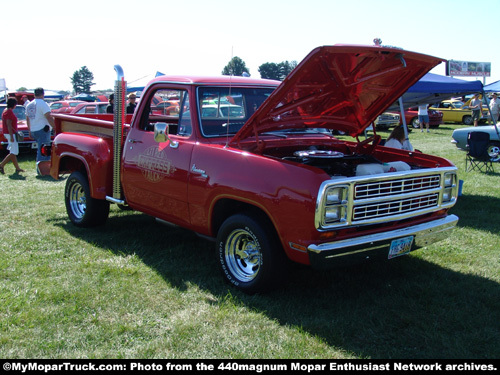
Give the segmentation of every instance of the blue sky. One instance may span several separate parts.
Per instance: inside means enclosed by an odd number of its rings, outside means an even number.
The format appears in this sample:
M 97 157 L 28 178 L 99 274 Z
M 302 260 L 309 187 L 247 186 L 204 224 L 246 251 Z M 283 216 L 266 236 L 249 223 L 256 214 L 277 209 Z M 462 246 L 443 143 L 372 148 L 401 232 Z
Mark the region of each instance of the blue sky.
M 95 89 L 113 88 L 116 77 L 113 65 L 121 64 L 128 84 L 143 84 L 158 71 L 168 74 L 189 74 L 218 75 L 234 55 L 244 60 L 253 77 L 259 77 L 258 67 L 265 62 L 300 61 L 314 48 L 321 45 L 344 44 L 372 44 L 375 37 L 381 38 L 384 44 L 449 59 L 492 63 L 491 77 L 486 79 L 486 84 L 500 80 L 500 52 L 497 27 L 500 16 L 500 0 L 493 0 L 477 6 L 469 0 L 421 0 L 411 5 L 408 1 L 284 0 L 224 1 L 216 0 L 135 0 L 87 0 L 83 2 L 25 0 L 20 3 L 11 1 L 1 5 L 2 31 L 8 30 L 12 33 L 2 39 L 2 57 L 0 61 L 0 78 L 5 78 L 8 89 L 44 87 L 49 90 L 70 90 L 72 73 L 86 65 L 94 75 Z M 445 75 L 445 67 L 442 63 L 433 73 Z

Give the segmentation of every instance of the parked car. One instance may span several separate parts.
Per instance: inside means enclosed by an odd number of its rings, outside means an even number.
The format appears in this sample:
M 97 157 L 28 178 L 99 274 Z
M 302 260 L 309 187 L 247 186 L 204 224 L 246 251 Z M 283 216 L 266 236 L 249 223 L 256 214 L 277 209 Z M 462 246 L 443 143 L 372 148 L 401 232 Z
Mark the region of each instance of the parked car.
M 23 149 L 31 149 L 33 144 L 35 145 L 34 148 L 36 148 L 36 144 L 33 139 L 29 137 L 29 131 L 26 122 L 26 112 L 23 106 L 18 105 L 14 108 L 14 112 L 18 120 L 17 124 L 18 132 L 22 132 L 24 136 L 24 140 L 19 143 L 20 151 Z M 0 147 L 2 151 L 7 149 L 8 143 L 7 139 L 3 133 L 3 124 L 0 116 Z M 6 109 L 7 105 L 5 104 L 0 104 L 0 115 Z
M 404 113 L 406 123 L 408 127 L 412 127 L 416 129 L 420 128 L 420 123 L 418 117 L 418 107 L 411 107 L 406 109 Z M 443 123 L 443 112 L 428 108 L 429 122 L 429 127 L 437 127 Z M 402 117 L 400 122 L 402 124 Z
M 449 100 L 445 100 L 430 107 L 430 109 L 435 110 L 441 111 L 443 114 L 443 122 L 462 123 L 466 125 L 473 125 L 472 116 L 472 110 L 470 109 L 468 103 L 470 102 L 464 103 L 463 101 L 456 99 L 451 99 Z M 481 122 L 485 122 L 488 117 L 488 110 L 485 106 L 483 108 L 482 116 L 480 120 Z
M 385 112 L 378 116 L 374 123 L 377 129 L 388 129 L 391 127 L 395 127 L 400 124 L 400 115 L 397 113 L 389 112 Z
M 489 126 L 471 127 L 456 129 L 453 131 L 452 136 L 453 140 L 451 142 L 455 144 L 458 148 L 466 151 L 468 150 L 467 143 L 468 133 L 475 131 L 487 132 L 490 136 L 490 143 L 488 147 L 488 152 L 490 156 L 492 161 L 496 162 L 500 162 L 500 140 L 499 135 L 500 129 L 500 125 L 496 125 L 496 130 L 494 125 Z
M 109 103 L 107 102 L 84 102 L 79 104 L 75 107 L 73 109 L 70 113 L 73 114 L 106 114 L 106 109 Z
M 178 115 L 179 113 L 179 100 L 167 100 L 159 103 L 153 107 L 152 108 L 154 114 L 165 115 Z
M 86 102 L 79 100 L 65 100 L 63 101 L 56 101 L 49 104 L 52 113 L 71 113 L 72 110 L 78 105 Z

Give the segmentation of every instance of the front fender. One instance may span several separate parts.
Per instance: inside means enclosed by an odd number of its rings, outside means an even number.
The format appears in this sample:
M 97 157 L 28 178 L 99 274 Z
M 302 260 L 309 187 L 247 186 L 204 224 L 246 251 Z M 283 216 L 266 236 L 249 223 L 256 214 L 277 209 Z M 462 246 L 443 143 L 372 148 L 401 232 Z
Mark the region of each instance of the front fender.
M 302 244 L 305 250 L 307 243 L 322 235 L 316 229 L 314 220 L 317 195 L 320 185 L 329 176 L 317 168 L 296 164 L 220 146 L 209 146 L 200 144 L 195 147 L 191 163 L 196 169 L 192 168 L 189 182 L 188 195 L 191 223 L 199 233 L 216 236 L 218 222 L 211 222 L 215 217 L 215 207 L 225 207 L 228 215 L 238 210 L 236 202 L 231 210 L 229 201 L 239 202 L 241 207 L 254 207 L 267 215 L 274 227 L 289 258 L 304 263 L 308 262 L 307 253 L 291 249 L 290 242 Z
M 112 144 L 111 139 L 89 134 L 63 133 L 56 136 L 52 145 L 51 164 L 50 175 L 57 180 L 62 174 L 69 174 L 77 170 L 84 170 L 88 177 L 92 197 L 98 199 L 105 199 L 106 195 L 110 194 L 112 190 L 112 169 L 113 163 Z

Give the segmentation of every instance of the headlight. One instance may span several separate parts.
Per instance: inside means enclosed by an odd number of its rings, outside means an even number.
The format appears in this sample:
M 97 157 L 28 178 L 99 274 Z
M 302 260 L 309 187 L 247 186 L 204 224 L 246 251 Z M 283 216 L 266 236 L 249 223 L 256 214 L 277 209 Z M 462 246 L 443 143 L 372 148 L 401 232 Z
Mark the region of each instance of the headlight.
M 337 222 L 341 222 L 345 220 L 346 219 L 345 214 L 346 210 L 345 206 L 339 205 L 331 207 L 326 207 L 325 212 L 325 224 L 329 224 Z
M 444 187 L 451 187 L 454 185 L 455 185 L 456 174 L 452 173 L 446 173 L 444 176 Z
M 449 202 L 452 198 L 453 197 L 452 192 L 452 188 L 445 188 L 443 192 L 443 196 L 442 201 L 445 202 Z
M 455 173 L 445 173 L 444 176 L 443 185 L 444 187 L 442 197 L 442 202 L 445 203 L 452 201 L 455 197 L 454 194 L 456 194 L 457 181 L 457 177 Z
M 345 194 L 345 190 L 347 190 L 343 187 L 335 187 L 327 190 L 326 197 L 326 204 L 328 205 L 341 203 L 345 198 L 344 196 Z
M 327 225 L 329 224 L 338 223 L 346 221 L 347 203 L 346 199 L 347 197 L 347 186 L 332 186 L 326 190 L 325 197 L 325 205 L 324 210 L 323 223 Z

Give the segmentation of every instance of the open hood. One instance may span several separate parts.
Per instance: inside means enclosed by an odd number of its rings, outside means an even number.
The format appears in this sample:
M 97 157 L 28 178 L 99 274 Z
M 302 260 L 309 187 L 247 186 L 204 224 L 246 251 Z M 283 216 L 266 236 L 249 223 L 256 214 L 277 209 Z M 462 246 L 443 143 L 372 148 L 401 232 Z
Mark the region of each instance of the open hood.
M 444 60 L 439 58 L 387 47 L 373 46 L 336 45 L 316 48 L 299 64 L 268 98 L 235 136 L 231 143 L 236 143 L 253 135 L 258 139 L 260 133 L 293 128 L 324 128 L 342 131 L 355 137 L 362 133 L 377 117 L 400 97 L 411 86 L 430 70 Z

